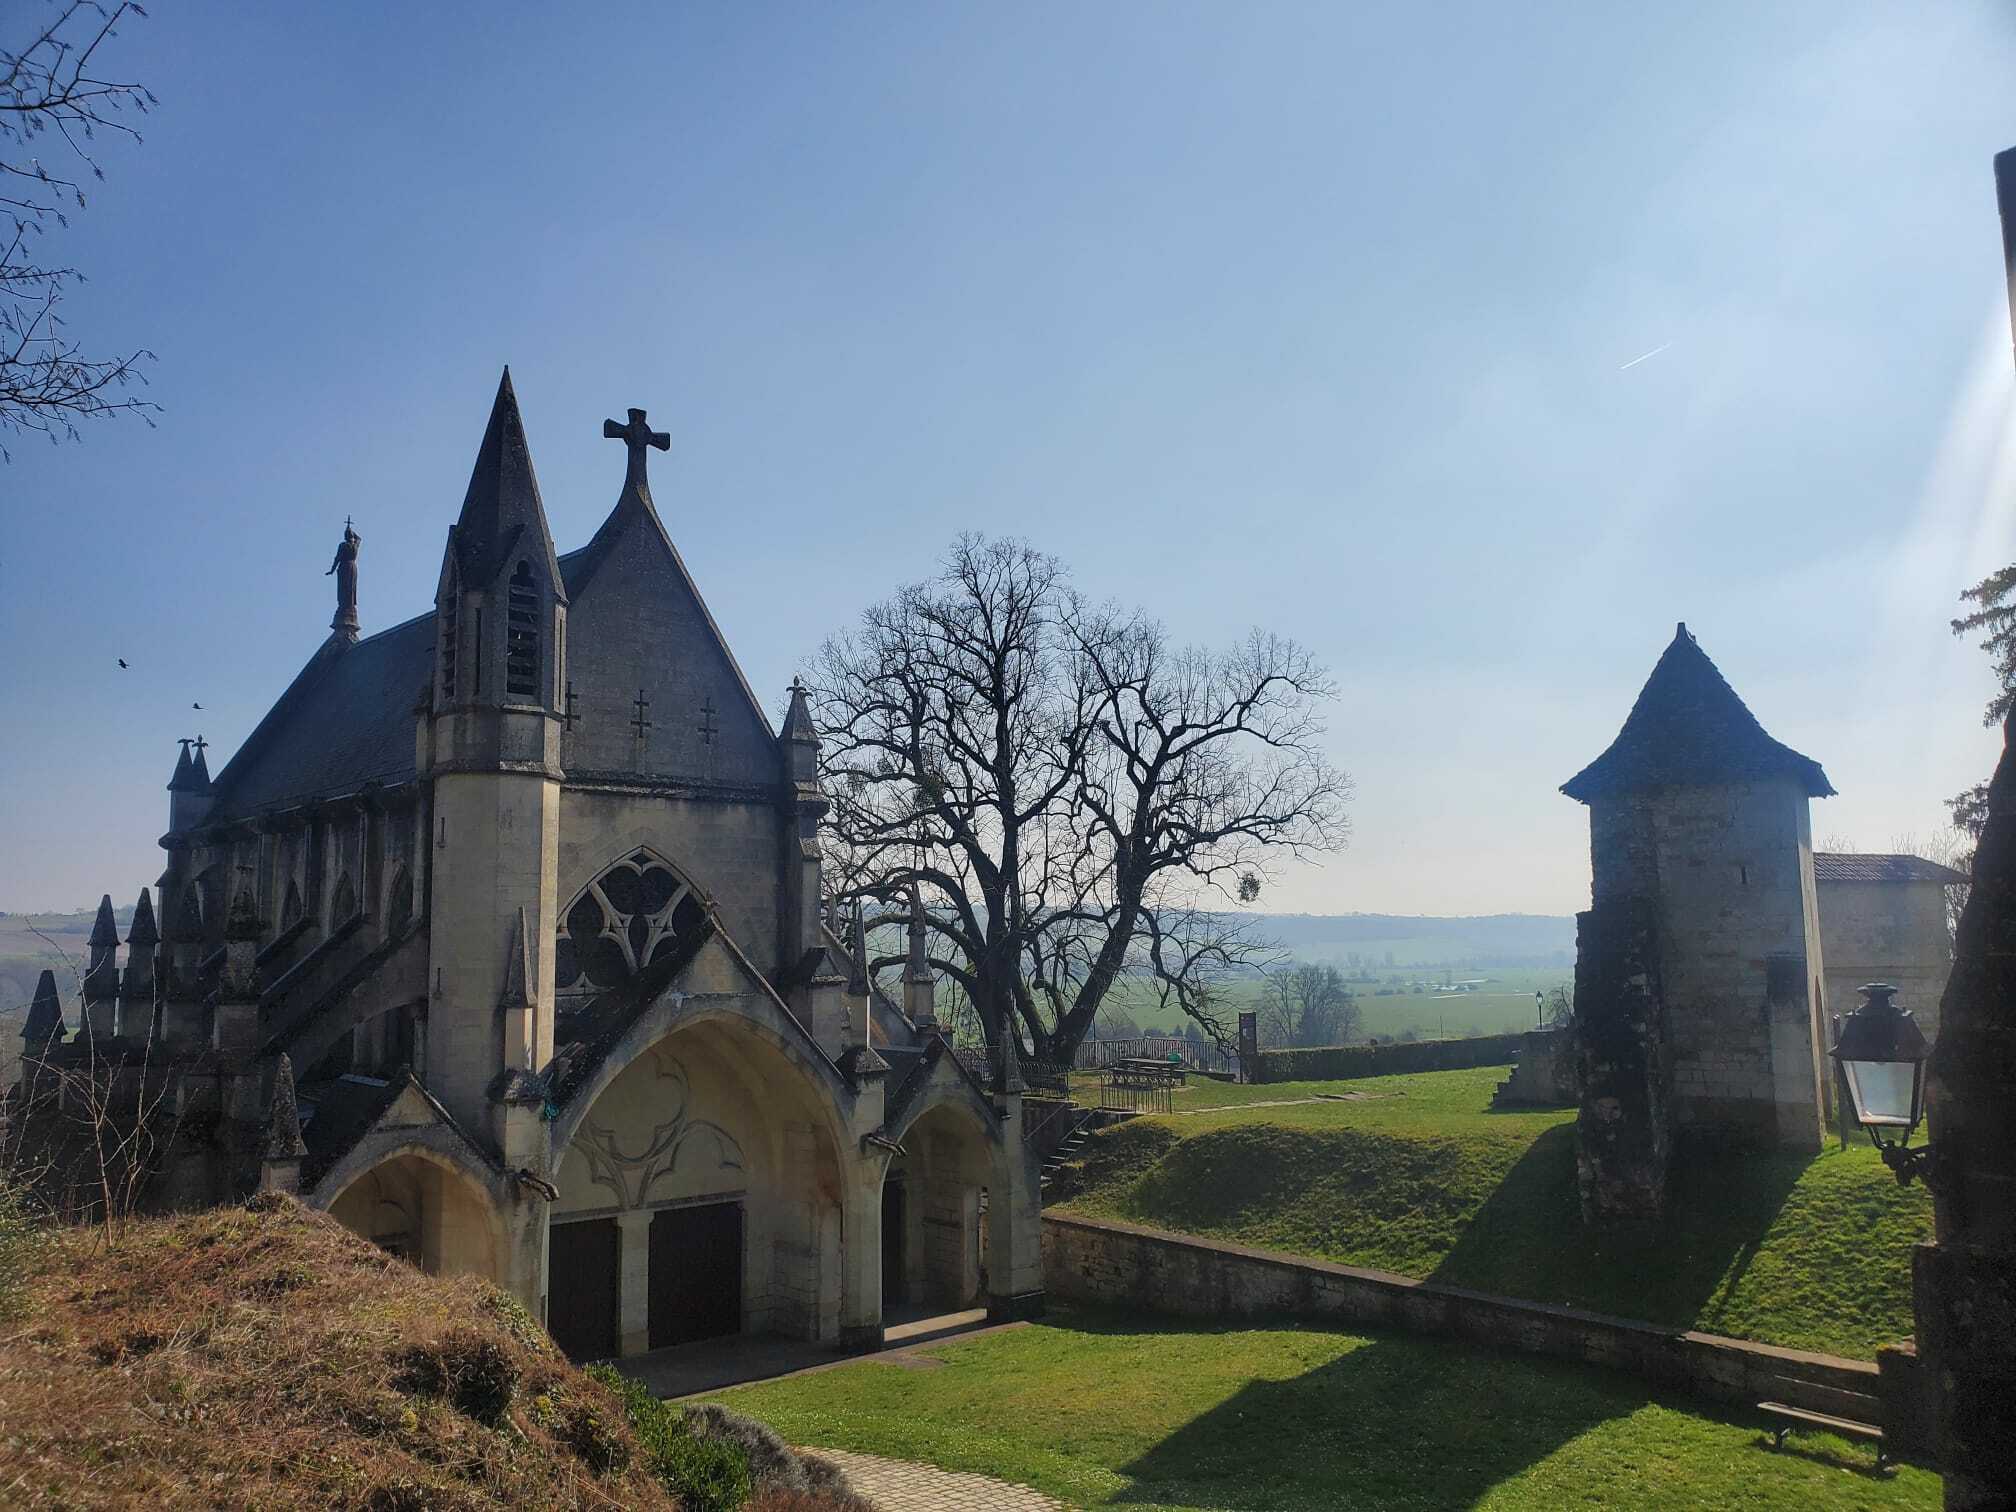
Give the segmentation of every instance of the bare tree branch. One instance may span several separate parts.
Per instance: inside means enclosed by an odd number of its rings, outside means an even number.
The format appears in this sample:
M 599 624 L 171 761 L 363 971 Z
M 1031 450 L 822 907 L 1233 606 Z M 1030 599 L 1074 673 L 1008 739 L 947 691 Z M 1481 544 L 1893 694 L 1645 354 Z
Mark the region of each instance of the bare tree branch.
M 31 250 L 51 228 L 67 228 L 69 212 L 87 206 L 80 177 L 105 178 L 96 154 L 101 133 L 141 140 L 133 119 L 159 102 L 145 86 L 98 75 L 97 56 L 124 18 L 146 16 L 140 4 L 60 0 L 46 6 L 40 23 L 13 21 L 28 28 L 19 42 L 0 41 L 0 431 L 78 438 L 76 421 L 133 412 L 146 418 L 160 406 L 126 391 L 145 380 L 141 368 L 153 355 L 144 349 L 111 358 L 89 356 L 67 333 L 60 309 L 65 290 L 85 279 L 75 267 L 39 259 Z M 59 165 L 53 170 L 39 152 L 57 147 Z M 12 455 L 0 445 L 0 461 Z
M 1223 1043 L 1230 1033 L 1214 1006 L 1214 985 L 1273 959 L 1271 947 L 1250 938 L 1231 905 L 1253 902 L 1278 857 L 1321 854 L 1344 843 L 1350 782 L 1323 757 L 1320 706 L 1335 695 L 1326 671 L 1298 645 L 1257 631 L 1224 652 L 1177 646 L 1147 617 L 1085 602 L 1058 561 L 1018 541 L 961 538 L 939 575 L 866 610 L 857 628 L 829 639 L 813 662 L 812 706 L 821 737 L 836 895 L 880 899 L 906 921 L 911 886 L 921 890 L 933 959 L 952 963 L 990 1039 L 1013 1022 L 1043 1059 L 1068 1059 L 1120 979 L 1140 977 Z

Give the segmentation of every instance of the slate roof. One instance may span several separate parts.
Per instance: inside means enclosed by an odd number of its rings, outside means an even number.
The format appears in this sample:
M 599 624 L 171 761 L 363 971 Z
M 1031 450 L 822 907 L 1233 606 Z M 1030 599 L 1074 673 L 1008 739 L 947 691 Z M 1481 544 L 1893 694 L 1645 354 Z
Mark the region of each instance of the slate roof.
M 393 787 L 415 778 L 415 708 L 432 675 L 435 615 L 431 612 L 351 645 L 333 637 L 321 647 L 214 781 L 216 801 L 209 820 L 219 822 L 308 801 L 354 793 L 371 782 Z
M 520 412 L 508 367 L 504 371 L 452 538 L 464 588 L 481 588 L 496 580 L 513 557 L 525 551 L 537 558 L 547 582 L 557 584 L 561 581 Z
M 1835 793 L 1818 763 L 1770 737 L 1682 624 L 1649 677 L 1616 739 L 1599 757 L 1561 787 L 1563 794 L 1582 802 L 1615 794 L 1678 786 L 1709 786 L 1788 777 L 1800 782 L 1809 796 L 1824 797 Z
M 1906 854 L 1854 854 L 1814 852 L 1815 882 L 1934 883 L 1945 885 L 1965 884 L 1970 879 L 1960 871 L 1920 857 Z
M 434 669 L 435 615 L 432 611 L 352 644 L 335 635 L 323 644 L 212 783 L 199 750 L 192 762 L 185 746 L 172 783 L 215 794 L 209 822 L 225 822 L 313 800 L 346 796 L 374 783 L 389 787 L 414 780 L 415 708 L 427 692 Z M 770 729 L 767 715 L 736 662 L 646 494 L 627 486 L 618 506 L 587 546 L 555 558 L 508 368 L 503 376 L 451 543 L 465 584 L 490 582 L 520 551 L 531 550 L 543 560 L 563 604 L 580 594 L 626 530 L 647 528 L 663 547 L 753 708 L 760 728 Z

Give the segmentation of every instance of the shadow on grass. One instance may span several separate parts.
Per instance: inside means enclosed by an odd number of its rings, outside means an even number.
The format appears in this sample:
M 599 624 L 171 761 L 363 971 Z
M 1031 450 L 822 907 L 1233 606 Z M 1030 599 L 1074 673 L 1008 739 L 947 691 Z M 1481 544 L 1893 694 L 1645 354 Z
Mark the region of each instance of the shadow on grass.
M 1590 1429 L 1638 1410 L 1653 1398 L 1629 1377 L 1413 1337 L 1370 1337 L 1339 1358 L 1289 1379 L 1254 1380 L 1119 1469 L 1133 1481 L 1119 1502 L 1214 1507 L 1243 1512 L 1292 1508 L 1464 1508 Z
M 1611 1230 L 1584 1228 L 1575 1179 L 1575 1127 L 1564 1123 L 1539 1135 L 1493 1191 L 1429 1279 L 1437 1282 L 1536 1301 L 1564 1304 L 1681 1328 L 1712 1327 L 1715 1314 L 1741 1281 L 1799 1179 L 1815 1156 L 1800 1153 L 1678 1157 L 1671 1168 L 1667 1218 L 1656 1224 Z

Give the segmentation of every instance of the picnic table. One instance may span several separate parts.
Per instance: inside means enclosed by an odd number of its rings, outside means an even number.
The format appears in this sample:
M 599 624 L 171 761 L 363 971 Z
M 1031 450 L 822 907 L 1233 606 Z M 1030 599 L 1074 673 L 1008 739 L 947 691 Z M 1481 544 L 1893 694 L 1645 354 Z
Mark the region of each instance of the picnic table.
M 1188 1067 L 1179 1061 L 1162 1060 L 1148 1057 L 1129 1057 L 1117 1060 L 1111 1069 L 1147 1076 L 1159 1076 L 1174 1083 L 1183 1083 L 1187 1081 Z

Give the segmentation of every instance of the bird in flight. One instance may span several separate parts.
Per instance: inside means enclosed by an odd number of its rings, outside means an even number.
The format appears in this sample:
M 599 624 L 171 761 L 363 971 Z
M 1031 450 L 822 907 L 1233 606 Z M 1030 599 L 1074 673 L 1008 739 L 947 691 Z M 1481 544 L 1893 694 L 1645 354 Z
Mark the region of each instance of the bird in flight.
M 128 663 L 122 658 L 118 658 L 117 661 L 118 666 L 122 669 L 128 669 Z
M 198 702 L 192 702 L 192 709 L 201 711 L 204 707 Z

